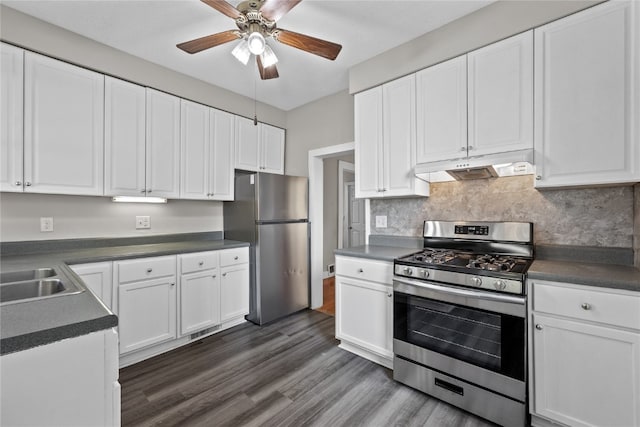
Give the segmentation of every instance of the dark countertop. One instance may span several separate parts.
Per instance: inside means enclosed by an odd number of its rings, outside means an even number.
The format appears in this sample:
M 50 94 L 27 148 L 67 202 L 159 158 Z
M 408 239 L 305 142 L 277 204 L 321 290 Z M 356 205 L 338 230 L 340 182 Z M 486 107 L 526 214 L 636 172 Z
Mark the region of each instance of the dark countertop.
M 337 249 L 334 252 L 335 255 L 349 256 L 358 257 L 377 260 L 388 261 L 392 262 L 396 258 L 411 254 L 419 251 L 419 249 L 413 248 L 388 246 L 366 245 L 356 247 Z
M 608 264 L 552 260 L 535 260 L 528 270 L 528 279 L 537 280 L 544 280 L 571 283 L 610 289 L 616 289 L 640 292 L 640 269 L 627 265 Z
M 88 290 L 67 265 L 118 260 L 234 248 L 250 246 L 245 242 L 226 240 L 201 240 L 102 247 L 97 247 L 60 251 L 50 250 L 46 253 L 21 254 L 2 256 L 2 271 L 6 272 L 45 267 L 52 267 L 60 271 L 85 291 L 79 293 L 0 306 L 0 354 L 6 354 L 50 343 L 64 339 L 83 335 L 117 326 L 119 320 L 105 305 Z

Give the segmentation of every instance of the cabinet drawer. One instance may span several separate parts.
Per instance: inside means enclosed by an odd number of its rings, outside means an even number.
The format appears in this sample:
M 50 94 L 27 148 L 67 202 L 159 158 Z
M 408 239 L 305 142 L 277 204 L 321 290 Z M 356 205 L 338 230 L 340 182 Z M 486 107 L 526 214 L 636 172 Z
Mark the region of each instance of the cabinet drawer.
M 119 283 L 124 283 L 162 277 L 171 276 L 176 274 L 176 255 L 162 257 L 146 258 L 117 262 L 118 274 L 117 279 Z
M 361 258 L 336 256 L 336 274 L 338 275 L 356 278 L 363 280 L 372 281 L 388 284 L 392 284 L 393 272 L 393 263 L 391 262 L 370 260 Z
M 582 286 L 568 287 L 560 283 L 532 281 L 533 299 L 533 307 L 534 311 L 603 323 L 616 326 L 636 329 L 640 329 L 640 297 L 632 294 L 614 293 L 603 290 L 590 289 Z
M 217 250 L 212 252 L 204 252 L 182 255 L 180 255 L 180 263 L 181 267 L 180 271 L 182 274 L 218 268 L 218 254 Z
M 226 266 L 244 263 L 249 263 L 249 255 L 248 248 L 244 247 L 243 248 L 229 249 L 220 251 L 220 266 Z

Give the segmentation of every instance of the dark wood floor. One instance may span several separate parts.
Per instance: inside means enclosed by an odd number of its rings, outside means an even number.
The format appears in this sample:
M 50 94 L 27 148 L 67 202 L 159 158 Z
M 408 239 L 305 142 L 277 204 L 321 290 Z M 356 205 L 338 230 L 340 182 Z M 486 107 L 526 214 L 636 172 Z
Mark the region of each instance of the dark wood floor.
M 334 318 L 316 311 L 306 310 L 267 326 L 244 324 L 189 345 L 121 370 L 120 377 L 122 388 L 122 425 L 127 426 L 373 426 L 487 427 L 492 425 L 471 415 L 393 381 L 392 371 L 338 348 L 334 335 Z

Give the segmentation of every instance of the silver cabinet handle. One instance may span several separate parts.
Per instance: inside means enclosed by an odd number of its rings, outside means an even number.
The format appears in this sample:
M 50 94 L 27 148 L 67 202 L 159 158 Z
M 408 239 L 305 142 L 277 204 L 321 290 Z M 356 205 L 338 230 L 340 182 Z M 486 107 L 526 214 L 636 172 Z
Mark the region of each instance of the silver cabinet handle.
M 212 278 L 216 278 L 217 276 L 216 275 L 212 275 Z
M 460 148 L 460 151 L 466 151 L 467 149 L 467 147 L 464 147 L 464 146 Z
M 541 175 L 537 175 L 535 179 L 537 180 L 541 180 L 542 179 Z
M 223 273 L 222 276 L 225 277 L 226 277 L 227 273 Z
M 25 185 L 28 187 L 32 186 L 32 183 L 30 182 L 25 182 Z
M 199 266 L 203 266 L 204 262 L 202 261 L 201 260 L 198 264 Z
M 475 148 L 472 146 L 468 146 L 468 150 L 472 150 Z
M 154 270 L 151 268 L 147 268 L 146 272 L 149 273 L 150 273 Z
M 172 288 L 174 285 L 175 287 L 175 283 L 171 283 Z
M 363 273 L 364 270 L 361 268 L 360 268 L 356 271 L 359 273 Z
M 153 190 L 149 189 L 148 188 L 147 193 L 151 193 L 152 191 Z
M 146 193 L 146 191 L 147 190 L 143 189 L 141 191 L 142 194 Z
M 20 181 L 16 181 L 15 184 L 17 186 L 21 186 L 22 184 L 22 182 Z
M 543 328 L 541 324 L 536 324 L 535 327 L 537 330 L 542 330 Z
M 588 303 L 582 303 L 581 306 L 582 309 L 587 310 L 589 310 L 593 307 Z
M 387 295 L 388 297 L 392 297 L 393 295 L 390 291 Z
M 239 258 L 240 257 L 236 256 L 235 255 L 234 260 L 238 260 Z

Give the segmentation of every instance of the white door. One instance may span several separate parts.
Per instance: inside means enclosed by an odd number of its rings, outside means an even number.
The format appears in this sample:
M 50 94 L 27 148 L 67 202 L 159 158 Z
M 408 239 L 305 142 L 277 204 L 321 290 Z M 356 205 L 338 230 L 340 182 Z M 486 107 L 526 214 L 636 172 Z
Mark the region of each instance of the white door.
M 98 73 L 30 52 L 25 52 L 24 147 L 24 178 L 25 191 L 56 194 L 103 195 L 103 146 L 104 76 Z
M 239 116 L 235 118 L 236 129 L 235 134 L 235 153 L 236 157 L 235 166 L 238 169 L 254 171 L 259 171 L 259 137 L 258 126 L 254 125 L 253 121 Z
M 180 98 L 162 92 L 147 88 L 146 133 L 146 195 L 170 198 L 179 198 L 180 166 Z
M 260 124 L 260 148 L 262 151 L 261 156 L 261 166 L 260 170 L 264 172 L 279 174 L 284 174 L 284 170 L 285 130 L 272 126 L 264 124 Z
M 124 195 L 139 196 L 144 195 L 145 188 L 145 130 L 146 92 L 144 87 L 121 80 L 105 76 L 105 139 L 104 143 L 105 155 L 105 196 Z
M 112 308 L 112 262 L 101 262 L 99 263 L 94 263 L 74 265 L 70 267 L 82 280 L 87 287 L 110 309 Z
M 448 160 L 466 157 L 467 153 L 467 58 L 465 54 L 461 56 L 425 69 L 416 74 L 417 96 L 416 100 L 417 118 L 417 163 Z
M 235 120 L 234 115 L 215 109 L 210 109 L 210 127 L 211 143 L 210 141 L 211 151 L 210 186 L 211 198 L 217 200 L 234 200 L 234 145 L 235 147 L 234 134 Z
M 345 184 L 346 189 L 345 193 L 347 198 L 345 206 L 347 207 L 346 224 L 347 222 L 347 233 L 345 233 L 346 241 L 343 247 L 352 247 L 364 245 L 366 240 L 365 214 L 364 199 L 355 198 L 355 186 L 353 182 Z
M 536 188 L 633 182 L 640 180 L 640 84 L 637 77 L 640 72 L 640 4 L 636 1 L 617 1 L 604 3 L 535 29 L 535 76 L 536 80 L 535 141 Z
M 415 75 L 410 75 L 383 85 L 383 186 L 383 197 L 408 195 L 413 193 L 416 138 L 415 120 L 416 116 L 415 101 Z
M 360 198 L 381 197 L 382 193 L 382 171 L 383 167 L 382 156 L 382 140 L 383 136 L 382 111 L 382 87 L 379 86 L 355 95 L 354 102 L 355 124 L 355 174 L 356 196 Z
M 534 379 L 534 407 L 537 414 L 570 426 L 640 426 L 640 377 L 639 372 L 640 334 L 622 330 L 555 318 L 535 313 L 533 317 L 533 335 Z
M 210 108 L 204 105 L 181 99 L 181 121 L 180 125 L 181 133 L 181 162 L 180 199 L 208 199 L 210 194 L 209 184 L 210 162 L 210 149 L 211 145 L 210 134 Z
M 468 156 L 474 156 L 523 149 L 533 149 L 533 31 L 529 31 L 468 53 Z
M 220 323 L 220 279 L 218 269 L 182 275 L 180 282 L 180 299 L 181 335 L 186 335 Z
M 247 264 L 228 267 L 221 269 L 220 294 L 220 308 L 221 312 L 220 317 L 222 322 L 243 316 L 249 313 L 249 268 Z
M 4 43 L 0 43 L 0 116 L 0 191 L 23 192 L 23 66 L 24 50 Z
M 176 293 L 175 278 L 162 278 L 141 282 L 135 282 L 124 285 L 119 285 L 118 292 L 118 306 L 120 349 L 120 354 L 136 350 L 176 338 Z

